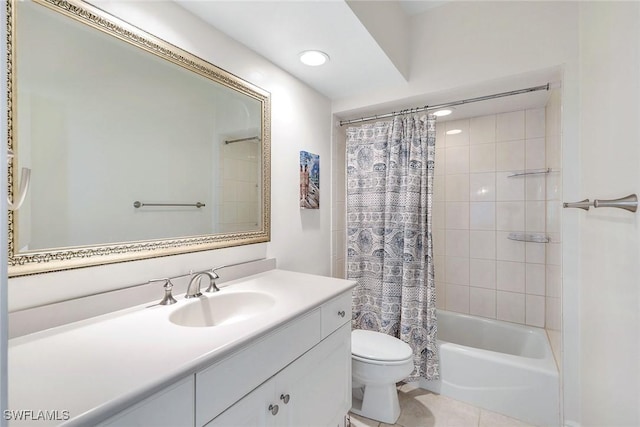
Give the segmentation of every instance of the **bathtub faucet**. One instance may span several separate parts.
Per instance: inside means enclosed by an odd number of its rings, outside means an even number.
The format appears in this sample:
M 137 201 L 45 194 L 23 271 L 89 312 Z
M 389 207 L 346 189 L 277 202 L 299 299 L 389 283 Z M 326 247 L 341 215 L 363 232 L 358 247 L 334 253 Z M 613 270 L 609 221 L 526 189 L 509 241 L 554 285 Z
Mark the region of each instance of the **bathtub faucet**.
M 215 280 L 219 278 L 219 275 L 213 269 L 208 271 L 195 272 L 189 282 L 185 296 L 185 298 L 193 298 L 202 296 L 201 287 L 201 281 L 203 276 L 209 277 L 209 285 L 204 292 L 216 292 L 220 290 L 216 285 Z M 194 283 L 196 287 L 195 290 L 191 290 Z

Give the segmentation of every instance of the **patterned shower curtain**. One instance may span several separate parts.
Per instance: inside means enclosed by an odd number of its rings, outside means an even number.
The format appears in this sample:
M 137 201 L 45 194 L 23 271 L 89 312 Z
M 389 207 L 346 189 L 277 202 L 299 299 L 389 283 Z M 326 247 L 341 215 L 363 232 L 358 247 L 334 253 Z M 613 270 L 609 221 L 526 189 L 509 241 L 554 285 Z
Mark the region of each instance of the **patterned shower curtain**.
M 429 380 L 438 378 L 438 356 L 436 346 L 437 331 L 431 225 L 435 148 L 435 116 L 396 116 L 393 121 L 375 123 L 347 129 L 347 223 L 348 277 L 359 282 L 353 293 L 353 328 L 373 330 L 396 336 L 413 348 L 415 368 L 408 380 L 415 380 L 422 376 Z

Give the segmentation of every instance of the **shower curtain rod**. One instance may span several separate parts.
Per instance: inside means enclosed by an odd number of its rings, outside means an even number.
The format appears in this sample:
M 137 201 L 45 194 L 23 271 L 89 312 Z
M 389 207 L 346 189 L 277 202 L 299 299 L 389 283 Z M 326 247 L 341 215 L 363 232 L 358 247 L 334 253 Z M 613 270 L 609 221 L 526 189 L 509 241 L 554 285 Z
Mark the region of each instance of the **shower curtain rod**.
M 430 106 L 427 105 L 423 107 L 402 110 L 400 111 L 349 120 L 341 120 L 339 123 L 340 126 L 374 120 L 387 118 L 405 114 L 408 113 L 417 113 L 425 111 L 434 110 L 487 100 L 538 91 L 543 90 L 549 90 L 550 84 L 548 83 L 545 85 L 536 86 L 523 89 L 504 92 L 473 98 L 451 102 Z

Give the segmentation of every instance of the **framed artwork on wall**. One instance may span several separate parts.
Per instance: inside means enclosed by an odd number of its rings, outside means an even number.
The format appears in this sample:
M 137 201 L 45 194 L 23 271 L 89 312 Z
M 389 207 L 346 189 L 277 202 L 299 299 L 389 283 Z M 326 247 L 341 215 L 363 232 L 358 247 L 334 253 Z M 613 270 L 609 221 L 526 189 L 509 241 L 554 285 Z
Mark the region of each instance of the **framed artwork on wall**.
M 301 209 L 319 209 L 320 205 L 320 182 L 319 155 L 314 154 L 304 151 L 300 151 L 300 191 L 299 200 Z

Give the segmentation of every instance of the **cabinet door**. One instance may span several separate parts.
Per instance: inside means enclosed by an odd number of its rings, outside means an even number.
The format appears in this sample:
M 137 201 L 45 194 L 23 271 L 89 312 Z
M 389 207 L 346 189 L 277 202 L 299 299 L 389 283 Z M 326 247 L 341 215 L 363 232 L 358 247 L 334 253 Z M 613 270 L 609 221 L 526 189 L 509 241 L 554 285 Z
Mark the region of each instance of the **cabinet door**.
M 274 379 L 266 382 L 230 407 L 206 425 L 206 427 L 245 427 L 268 426 L 274 426 L 281 409 L 279 405 L 277 410 L 269 409 L 269 405 L 276 405 L 279 403 L 274 401 Z M 272 412 L 276 412 L 275 416 Z
M 192 375 L 159 392 L 104 422 L 99 424 L 100 427 L 115 426 L 119 427 L 124 426 L 131 427 L 138 426 L 143 427 L 147 426 L 190 427 L 194 425 L 194 377 Z
M 283 415 L 276 417 L 279 426 L 333 426 L 336 419 L 346 414 L 351 406 L 351 325 L 347 323 L 285 369 L 276 378 L 276 396 Z

